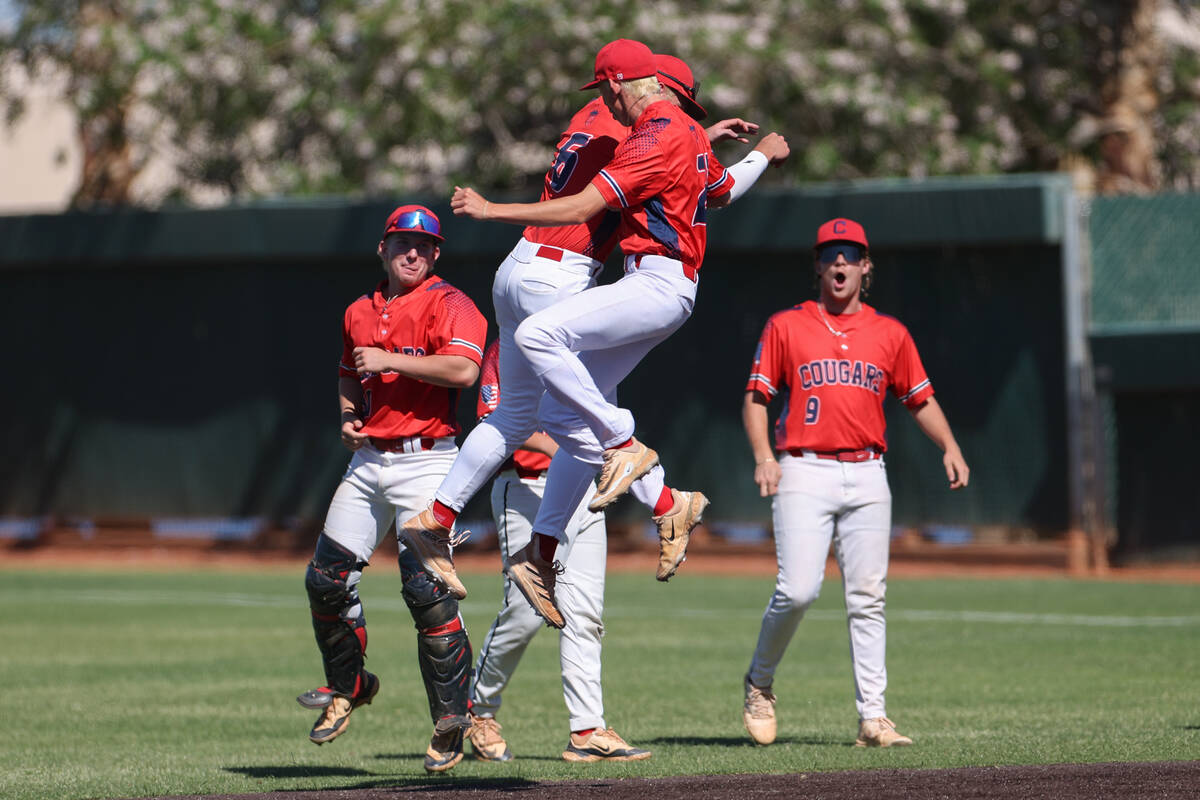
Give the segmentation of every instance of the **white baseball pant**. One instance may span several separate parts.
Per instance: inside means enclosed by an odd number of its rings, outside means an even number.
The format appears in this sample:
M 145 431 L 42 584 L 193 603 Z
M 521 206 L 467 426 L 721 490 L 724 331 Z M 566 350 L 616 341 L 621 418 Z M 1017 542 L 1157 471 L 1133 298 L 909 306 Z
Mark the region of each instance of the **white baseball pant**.
M 401 522 L 418 513 L 429 504 L 437 487 L 453 462 L 458 450 L 451 436 L 437 440 L 431 450 L 411 452 L 382 452 L 368 443 L 355 451 L 329 506 L 323 533 L 354 554 L 360 562 L 367 562 L 393 523 L 399 528 Z M 352 589 L 361 580 L 361 571 L 355 570 L 345 580 Z M 343 611 L 342 618 L 355 618 L 360 610 L 357 606 Z M 404 546 L 398 542 L 399 553 Z
M 570 251 L 550 248 L 558 259 L 536 255 L 543 248 L 522 238 L 497 270 L 493 285 L 493 300 L 499 331 L 499 379 L 502 400 L 498 408 L 472 430 L 463 443 L 460 454 L 436 492 L 436 499 L 452 509 L 461 510 L 513 452 L 541 427 L 539 419 L 545 388 L 513 338 L 518 326 L 531 315 L 574 297 L 595 286 L 595 278 L 603 263 Z M 578 433 L 578 442 L 569 452 L 592 463 L 590 473 L 593 477 L 600 466 L 602 449 L 587 430 Z M 633 494 L 652 508 L 664 486 L 663 470 L 657 469 L 633 487 Z M 565 524 L 575 509 L 574 504 L 553 517 L 550 529 L 541 531 L 565 541 Z M 609 391 L 615 399 L 615 383 Z
M 568 526 L 569 547 L 557 551 L 565 570 L 556 583 L 557 602 L 567 623 L 559 633 L 560 664 L 563 690 L 571 731 L 605 727 L 601 679 L 601 638 L 606 559 L 606 537 L 604 515 L 587 511 L 586 502 L 579 505 Z M 478 657 L 472 689 L 472 711 L 479 716 L 495 716 L 502 703 L 502 693 L 512 677 L 529 642 L 544 624 L 511 581 L 506 578 L 503 605 L 485 638 Z M 521 479 L 511 470 L 502 471 L 493 483 L 491 499 L 504 564 L 531 540 L 532 524 L 546 484 L 546 478 Z
M 658 256 L 626 256 L 624 276 L 615 283 L 597 287 L 565 299 L 526 318 L 512 337 L 547 390 L 539 414 L 542 426 L 572 456 L 591 467 L 593 476 L 602 460 L 602 450 L 624 442 L 634 434 L 634 421 L 631 412 L 614 405 L 616 387 L 654 346 L 665 340 L 689 318 L 696 298 L 697 283 L 684 275 L 680 261 Z M 553 465 L 546 492 L 534 529 L 537 533 L 557 534 L 557 522 L 574 511 L 582 497 L 579 481 L 560 480 Z
M 886 640 L 885 597 L 891 522 L 891 495 L 882 458 L 855 463 L 783 454 L 780 459 L 781 479 L 772 505 L 778 568 L 775 590 L 767 606 L 749 672 L 750 682 L 759 687 L 772 686 L 775 671 L 806 611 L 819 595 L 831 542 L 843 580 L 857 710 L 861 719 L 886 716 L 884 696 L 887 680 L 885 661 Z

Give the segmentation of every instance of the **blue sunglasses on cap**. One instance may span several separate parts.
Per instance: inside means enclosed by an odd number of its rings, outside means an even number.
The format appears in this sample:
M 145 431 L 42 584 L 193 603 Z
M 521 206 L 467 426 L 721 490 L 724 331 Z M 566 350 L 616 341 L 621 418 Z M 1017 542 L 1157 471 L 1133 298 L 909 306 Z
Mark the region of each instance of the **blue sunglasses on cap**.
M 441 238 L 440 225 L 438 219 L 427 212 L 420 209 L 414 209 L 400 214 L 389 224 L 385 234 L 397 232 L 423 232 Z
M 818 260 L 823 264 L 833 264 L 836 260 L 840 253 L 850 265 L 862 261 L 865 256 L 865 249 L 858 245 L 846 243 L 832 243 L 818 249 L 817 254 Z

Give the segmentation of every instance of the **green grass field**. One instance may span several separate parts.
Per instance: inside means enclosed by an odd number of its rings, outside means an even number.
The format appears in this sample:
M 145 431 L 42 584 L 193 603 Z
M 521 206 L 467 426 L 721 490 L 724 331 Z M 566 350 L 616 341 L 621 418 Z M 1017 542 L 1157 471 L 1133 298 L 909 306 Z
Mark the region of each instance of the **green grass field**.
M 768 749 L 752 746 L 740 726 L 741 684 L 772 582 L 768 579 L 718 578 L 685 573 L 666 586 L 641 573 L 609 576 L 604 673 L 607 721 L 632 743 L 655 751 L 652 760 L 627 764 L 570 765 L 559 759 L 568 734 L 557 665 L 557 636 L 546 629 L 535 640 L 507 693 L 500 720 L 517 760 L 505 765 L 465 761 L 443 780 L 490 778 L 546 779 L 1069 762 L 1200 759 L 1200 588 L 1055 580 L 893 580 L 889 589 L 889 713 L 917 746 L 884 751 L 854 749 L 855 717 L 839 582 L 832 580 L 799 631 L 777 677 L 779 741 Z M 370 634 L 368 667 L 381 676 L 382 689 L 374 704 L 355 713 L 349 733 L 320 749 L 306 740 L 315 713 L 298 707 L 293 696 L 323 682 L 300 572 L 178 572 L 0 570 L 0 666 L 7 734 L 0 738 L 0 796 L 11 800 L 253 792 L 275 790 L 402 785 L 427 779 L 420 762 L 432 727 L 417 669 L 413 627 L 402 600 L 395 563 L 381 558 L 362 583 Z M 480 643 L 499 604 L 500 575 L 467 573 L 471 596 L 462 606 L 471 636 Z

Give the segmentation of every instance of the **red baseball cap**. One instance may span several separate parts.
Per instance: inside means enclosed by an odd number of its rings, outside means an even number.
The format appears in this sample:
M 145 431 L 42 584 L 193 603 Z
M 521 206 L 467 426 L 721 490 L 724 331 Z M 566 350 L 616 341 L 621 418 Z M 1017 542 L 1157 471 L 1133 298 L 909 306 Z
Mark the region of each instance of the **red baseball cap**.
M 622 81 L 628 81 L 655 75 L 657 69 L 654 55 L 648 46 L 639 41 L 627 39 L 617 39 L 603 46 L 596 56 L 594 70 L 594 80 L 581 87 L 581 90 L 593 89 L 610 78 Z
M 858 223 L 852 220 L 844 218 L 836 218 L 826 222 L 819 227 L 814 248 L 819 248 L 829 242 L 847 242 L 860 245 L 865 249 L 869 248 L 868 242 L 863 227 Z
M 661 54 L 655 54 L 658 78 L 662 84 L 679 94 L 683 108 L 687 114 L 698 121 L 707 118 L 707 111 L 695 100 L 699 89 L 699 82 L 694 80 L 693 72 L 682 59 L 671 55 Z
M 422 205 L 403 205 L 395 209 L 388 217 L 383 236 L 398 232 L 413 232 L 427 235 L 440 242 L 445 240 L 440 231 L 440 220 L 432 211 Z

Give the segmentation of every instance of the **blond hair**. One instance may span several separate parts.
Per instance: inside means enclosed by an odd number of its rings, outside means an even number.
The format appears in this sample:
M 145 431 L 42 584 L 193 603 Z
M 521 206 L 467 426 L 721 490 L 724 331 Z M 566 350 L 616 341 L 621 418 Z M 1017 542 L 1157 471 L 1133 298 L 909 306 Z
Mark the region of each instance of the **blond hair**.
M 622 82 L 622 93 L 626 95 L 629 100 L 634 101 L 646 96 L 656 94 L 662 92 L 662 88 L 658 80 L 657 76 L 652 75 L 647 77 Z

